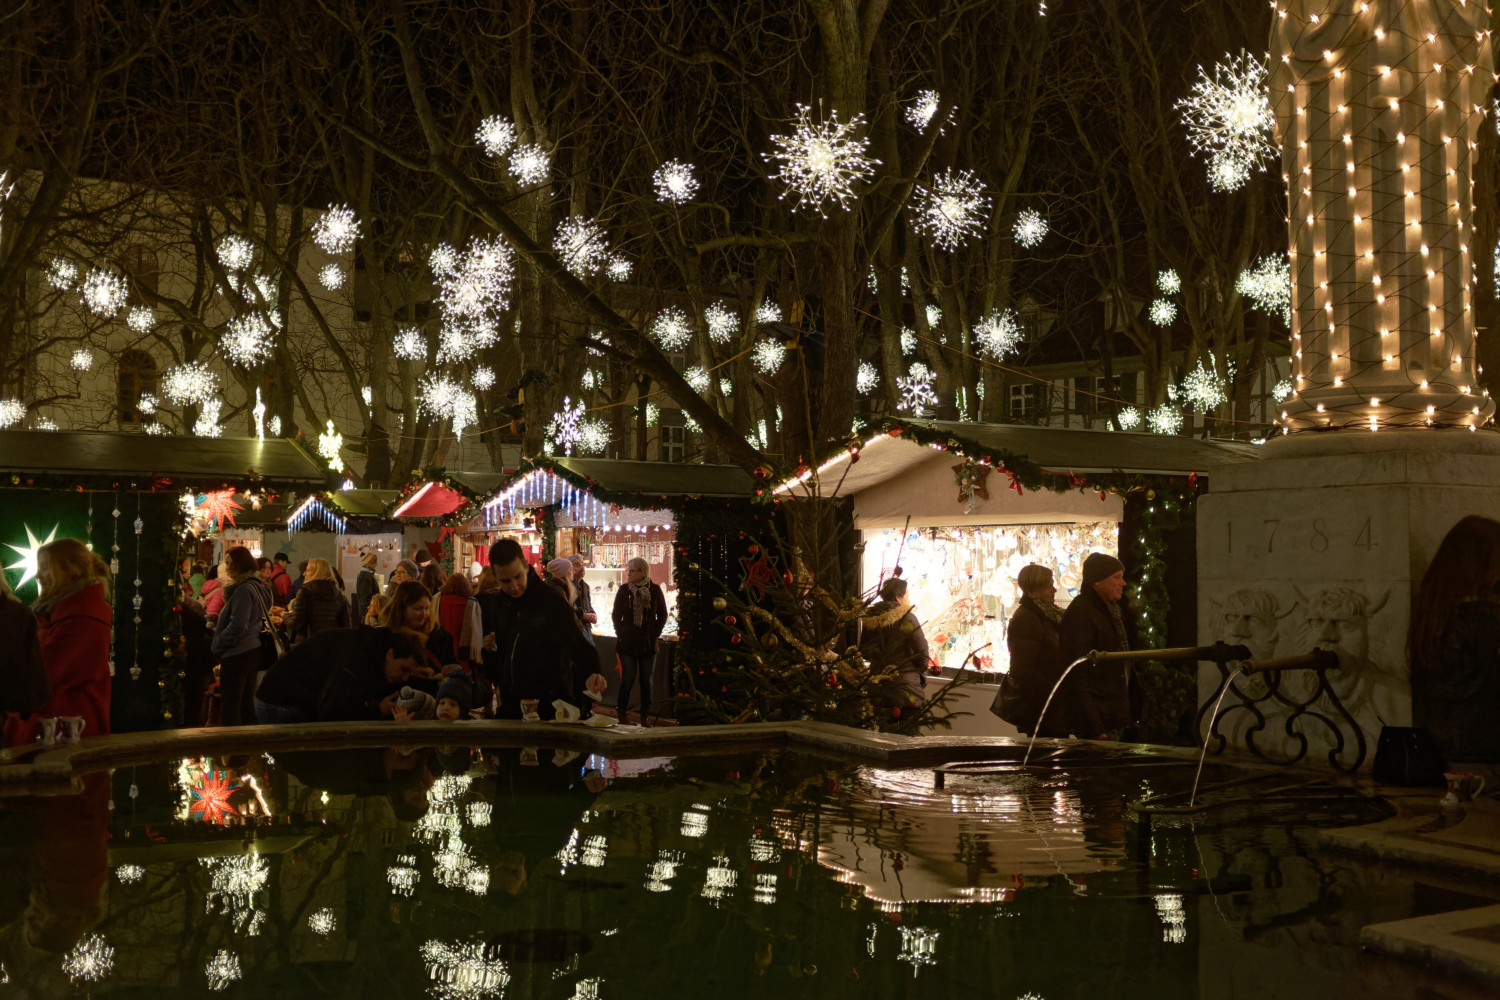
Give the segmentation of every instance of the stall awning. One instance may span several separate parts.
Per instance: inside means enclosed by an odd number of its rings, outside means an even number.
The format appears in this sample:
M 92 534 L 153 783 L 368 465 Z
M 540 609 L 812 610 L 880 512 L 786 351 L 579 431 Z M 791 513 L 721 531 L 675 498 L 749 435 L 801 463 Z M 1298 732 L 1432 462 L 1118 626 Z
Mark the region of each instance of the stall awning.
M 80 485 L 110 487 L 117 481 L 123 486 L 150 489 L 154 481 L 170 479 L 172 488 L 244 488 L 254 481 L 273 491 L 296 487 L 321 489 L 328 481 L 326 470 L 290 441 L 232 437 L 162 437 L 111 431 L 0 431 L 0 474 L 21 476 L 76 477 Z
M 354 490 L 330 492 L 327 496 L 327 501 L 345 515 L 364 518 L 383 519 L 386 512 L 399 497 L 399 492 L 394 490 L 356 489 Z
M 429 481 L 421 487 L 409 498 L 392 511 L 391 517 L 428 518 L 446 516 L 462 508 L 468 501 L 464 495 L 439 482 Z
M 749 497 L 756 488 L 752 476 L 736 466 L 684 464 L 603 459 L 568 458 L 549 460 L 512 474 L 495 492 L 475 527 L 482 531 L 512 521 L 520 511 L 541 507 L 556 507 L 559 518 L 566 518 L 568 525 L 604 526 L 672 522 L 669 515 L 664 522 L 656 522 L 639 516 L 641 512 L 669 507 L 683 498 Z M 634 513 L 622 516 L 615 506 Z

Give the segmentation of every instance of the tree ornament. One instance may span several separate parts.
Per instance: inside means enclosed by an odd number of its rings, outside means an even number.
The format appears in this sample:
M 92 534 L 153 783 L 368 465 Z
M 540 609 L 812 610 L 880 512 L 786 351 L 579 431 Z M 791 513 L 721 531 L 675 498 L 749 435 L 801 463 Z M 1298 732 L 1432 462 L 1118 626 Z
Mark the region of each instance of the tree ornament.
M 727 606 L 727 601 L 721 597 L 717 597 L 713 599 L 712 604 L 715 610 L 724 610 Z

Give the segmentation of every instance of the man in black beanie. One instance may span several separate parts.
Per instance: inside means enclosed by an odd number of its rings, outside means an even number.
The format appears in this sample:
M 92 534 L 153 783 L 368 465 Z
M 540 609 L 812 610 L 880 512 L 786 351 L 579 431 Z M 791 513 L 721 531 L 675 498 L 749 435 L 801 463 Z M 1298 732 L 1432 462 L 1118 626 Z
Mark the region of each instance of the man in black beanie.
M 1063 616 L 1060 625 L 1060 644 L 1063 664 L 1070 664 L 1092 651 L 1117 652 L 1128 650 L 1130 646 L 1120 603 L 1125 587 L 1124 566 L 1116 557 L 1094 551 L 1084 560 L 1082 588 Z M 1127 674 L 1123 665 L 1082 663 L 1072 672 L 1066 685 L 1073 733 L 1080 738 L 1118 739 L 1123 728 L 1132 723 Z

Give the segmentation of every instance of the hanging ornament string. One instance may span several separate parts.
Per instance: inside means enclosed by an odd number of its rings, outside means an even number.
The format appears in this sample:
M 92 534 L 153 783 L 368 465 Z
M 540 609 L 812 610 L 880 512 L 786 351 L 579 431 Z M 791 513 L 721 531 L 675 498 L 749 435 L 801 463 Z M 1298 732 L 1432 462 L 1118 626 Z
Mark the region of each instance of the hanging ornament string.
M 134 611 L 133 622 L 136 627 L 133 631 L 133 664 L 130 670 L 132 680 L 138 680 L 142 674 L 139 662 L 139 627 L 142 621 L 140 614 L 143 601 L 140 591 L 141 584 L 140 545 L 144 524 L 141 514 L 141 503 L 140 494 L 137 494 L 137 515 L 133 523 L 136 539 L 134 573 L 133 583 L 135 591 L 132 601 Z
M 118 493 L 116 493 L 111 513 L 113 525 L 113 537 L 109 563 L 110 585 L 110 594 L 114 596 L 115 606 L 111 626 L 109 657 L 109 673 L 112 678 L 115 674 L 116 641 L 119 627 L 119 619 L 117 577 L 120 569 L 119 560 L 118 528 L 120 514 Z

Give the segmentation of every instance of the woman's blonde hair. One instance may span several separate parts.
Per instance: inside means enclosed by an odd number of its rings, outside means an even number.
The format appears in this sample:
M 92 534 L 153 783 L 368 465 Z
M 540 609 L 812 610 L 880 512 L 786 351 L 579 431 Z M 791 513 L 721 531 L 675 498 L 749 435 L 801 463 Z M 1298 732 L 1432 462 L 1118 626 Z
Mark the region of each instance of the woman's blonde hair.
M 322 558 L 313 558 L 308 560 L 303 575 L 304 581 L 323 580 L 335 580 L 330 562 Z
M 49 584 L 40 595 L 45 598 L 77 581 L 95 578 L 104 584 L 107 592 L 109 585 L 109 569 L 100 556 L 86 548 L 82 542 L 71 538 L 62 538 L 45 544 L 38 549 L 38 559 L 45 555 L 47 559 Z
M 378 593 L 372 596 L 368 605 L 364 623 L 373 623 L 377 625 L 381 622 L 385 608 L 388 603 L 388 598 Z
M 1036 564 L 1028 564 L 1018 572 L 1017 583 L 1024 594 L 1029 596 L 1050 585 L 1053 579 L 1053 572 L 1046 567 Z

